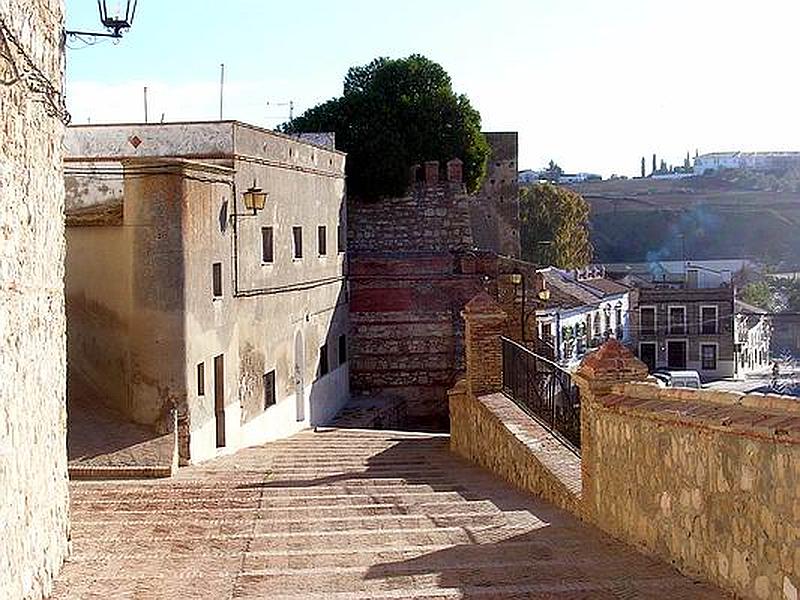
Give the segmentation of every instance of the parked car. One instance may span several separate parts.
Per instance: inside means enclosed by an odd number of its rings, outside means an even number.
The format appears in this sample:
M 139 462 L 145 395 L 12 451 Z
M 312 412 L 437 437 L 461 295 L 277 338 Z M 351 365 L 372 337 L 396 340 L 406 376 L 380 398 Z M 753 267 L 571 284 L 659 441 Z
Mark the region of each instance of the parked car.
M 652 374 L 662 387 L 678 387 L 700 389 L 701 385 L 699 373 L 696 371 L 658 371 Z

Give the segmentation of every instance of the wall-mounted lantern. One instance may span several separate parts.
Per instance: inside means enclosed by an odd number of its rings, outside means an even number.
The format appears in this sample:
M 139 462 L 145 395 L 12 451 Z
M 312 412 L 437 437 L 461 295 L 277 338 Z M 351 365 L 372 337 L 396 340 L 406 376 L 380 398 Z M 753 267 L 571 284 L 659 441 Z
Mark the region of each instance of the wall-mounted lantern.
M 250 188 L 243 192 L 242 197 L 243 204 L 245 209 L 251 212 L 237 213 L 235 212 L 230 215 L 232 221 L 237 217 L 256 216 L 259 211 L 264 209 L 269 196 L 269 193 L 256 186 L 256 181 L 254 180 L 253 184 Z
M 244 192 L 243 197 L 243 201 L 245 209 L 252 210 L 254 216 L 259 210 L 263 210 L 270 194 L 255 186 L 255 180 L 253 186 Z
M 107 32 L 66 31 L 66 34 L 78 38 L 82 36 L 97 37 L 108 37 L 118 39 L 122 37 L 124 32 L 131 28 L 135 14 L 138 0 L 126 0 L 124 11 L 122 8 L 122 3 L 118 3 L 116 9 L 109 10 L 107 0 L 97 0 L 100 21 L 107 30 Z

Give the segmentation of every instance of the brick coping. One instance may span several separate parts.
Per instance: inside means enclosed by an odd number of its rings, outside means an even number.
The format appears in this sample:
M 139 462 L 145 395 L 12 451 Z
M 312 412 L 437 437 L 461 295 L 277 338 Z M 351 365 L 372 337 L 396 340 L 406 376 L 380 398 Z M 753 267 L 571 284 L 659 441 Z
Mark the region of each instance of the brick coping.
M 628 384 L 613 387 L 611 394 L 599 398 L 597 402 L 602 408 L 636 415 L 651 420 L 673 423 L 685 426 L 773 441 L 779 443 L 800 444 L 800 402 L 795 402 L 797 410 L 785 410 L 782 397 L 757 396 L 722 392 L 688 390 L 662 389 L 652 384 Z

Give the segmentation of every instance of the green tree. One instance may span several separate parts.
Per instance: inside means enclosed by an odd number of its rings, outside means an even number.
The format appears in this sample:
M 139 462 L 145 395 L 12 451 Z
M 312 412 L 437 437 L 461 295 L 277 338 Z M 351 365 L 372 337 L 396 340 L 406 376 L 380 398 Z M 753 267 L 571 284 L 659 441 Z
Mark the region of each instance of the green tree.
M 485 176 L 490 149 L 481 131 L 480 113 L 473 108 L 465 95 L 455 93 L 449 75 L 440 65 L 420 55 L 412 55 L 401 59 L 378 58 L 366 65 L 350 68 L 344 80 L 343 95 L 312 108 L 279 129 L 287 133 L 335 131 L 337 148 L 347 153 L 348 192 L 356 196 L 372 198 L 401 195 L 407 190 L 409 167 L 430 160 L 437 160 L 443 163 L 455 157 L 463 160 L 464 178 L 468 190 L 473 192 L 479 189 Z
M 593 248 L 590 239 L 589 225 L 590 209 L 588 204 L 582 196 L 574 191 L 547 183 L 522 187 L 520 197 L 520 216 L 522 256 L 526 260 L 543 265 L 569 269 L 584 267 L 593 260 Z
M 772 309 L 774 301 L 774 295 L 772 290 L 768 284 L 763 281 L 749 283 L 742 288 L 739 294 L 741 300 L 756 307 L 768 310 Z

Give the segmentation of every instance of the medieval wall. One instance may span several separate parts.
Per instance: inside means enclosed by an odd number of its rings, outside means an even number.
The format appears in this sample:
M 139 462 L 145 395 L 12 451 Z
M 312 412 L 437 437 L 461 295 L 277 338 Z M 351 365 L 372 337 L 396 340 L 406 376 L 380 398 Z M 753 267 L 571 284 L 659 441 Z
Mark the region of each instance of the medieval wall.
M 584 499 L 590 519 L 611 534 L 677 566 L 682 571 L 698 575 L 745 598 L 797 600 L 800 587 L 800 474 L 800 408 L 794 399 L 754 395 L 658 388 L 655 384 L 630 384 L 618 387 L 590 404 L 586 416 L 592 449 L 590 463 L 585 466 Z
M 350 201 L 348 239 L 351 326 L 353 334 L 351 381 L 354 391 L 369 393 L 383 392 L 406 399 L 407 427 L 447 430 L 448 426 L 446 393 L 463 367 L 463 323 L 459 313 L 468 300 L 478 292 L 488 288 L 506 304 L 519 308 L 533 282 L 531 277 L 498 278 L 498 273 L 520 273 L 516 267 L 505 268 L 498 260 L 498 255 L 519 256 L 519 231 L 516 133 L 490 133 L 486 135 L 492 149 L 484 185 L 476 195 L 468 195 L 462 182 L 462 163 L 454 159 L 445 166 L 431 161 L 412 170 L 414 184 L 408 196 L 371 202 Z M 519 309 L 510 328 L 520 332 L 526 327 Z
M 68 552 L 68 511 L 65 386 L 65 327 L 63 281 L 64 247 L 62 157 L 63 125 L 24 78 L 12 84 L 0 86 L 0 296 L 0 524 L 0 598 L 39 598 L 49 593 L 54 578 Z M 64 65 L 62 47 L 63 6 L 60 0 L 0 0 L 0 80 L 7 82 L 32 73 L 34 68 L 60 92 Z
M 352 340 L 351 385 L 356 393 L 381 390 L 406 399 L 408 419 L 415 427 L 441 430 L 447 428 L 446 392 L 462 362 L 459 309 L 481 288 L 480 277 L 463 271 L 461 256 L 473 247 L 469 219 L 469 199 L 460 181 L 417 185 L 410 196 L 370 203 L 351 201 L 348 207 L 350 227 L 348 246 Z
M 518 258 L 521 253 L 519 231 L 518 139 L 518 134 L 514 132 L 490 132 L 485 134 L 492 151 L 491 155 L 487 163 L 487 175 L 480 192 L 470 200 L 470 224 L 475 245 L 482 250 L 489 250 L 501 255 Z

